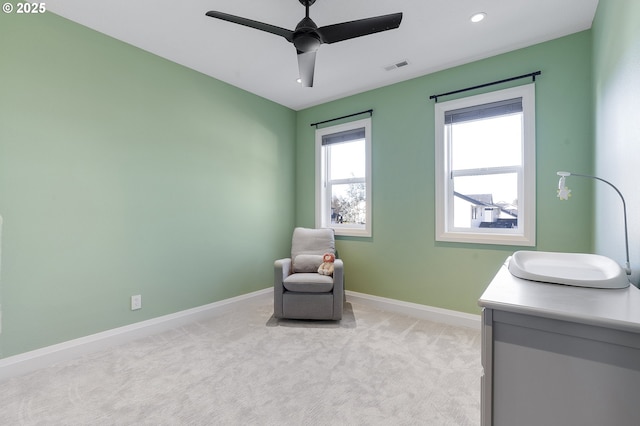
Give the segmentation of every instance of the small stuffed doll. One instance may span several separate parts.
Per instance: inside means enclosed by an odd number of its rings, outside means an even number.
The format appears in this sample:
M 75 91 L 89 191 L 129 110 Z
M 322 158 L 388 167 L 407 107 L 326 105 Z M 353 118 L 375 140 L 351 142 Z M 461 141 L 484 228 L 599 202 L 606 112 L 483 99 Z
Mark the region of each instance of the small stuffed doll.
M 333 275 L 334 269 L 335 254 L 327 253 L 323 255 L 323 262 L 318 269 L 318 273 L 322 275 L 326 275 L 329 276 Z

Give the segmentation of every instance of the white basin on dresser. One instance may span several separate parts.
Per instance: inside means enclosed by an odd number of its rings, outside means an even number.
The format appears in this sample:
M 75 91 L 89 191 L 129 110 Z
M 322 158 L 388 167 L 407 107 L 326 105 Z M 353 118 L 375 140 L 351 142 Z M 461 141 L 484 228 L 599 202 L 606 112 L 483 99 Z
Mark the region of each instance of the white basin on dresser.
M 622 267 L 612 259 L 601 255 L 580 253 L 567 253 L 536 251 L 516 251 L 509 261 L 508 268 L 512 275 L 526 280 L 584 287 L 610 289 L 627 288 L 629 284 L 628 276 Z

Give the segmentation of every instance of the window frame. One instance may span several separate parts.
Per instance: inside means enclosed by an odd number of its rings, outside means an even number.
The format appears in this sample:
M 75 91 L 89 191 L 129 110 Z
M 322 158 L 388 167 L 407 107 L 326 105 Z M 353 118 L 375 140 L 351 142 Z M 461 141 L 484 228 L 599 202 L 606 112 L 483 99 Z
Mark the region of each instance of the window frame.
M 436 241 L 504 245 L 536 246 L 536 203 L 535 92 L 535 83 L 515 87 L 462 98 L 435 104 L 435 180 L 436 184 L 435 205 L 436 209 L 435 232 Z M 501 228 L 455 228 L 453 224 L 453 177 L 451 165 L 451 151 L 446 134 L 445 113 L 448 111 L 508 100 L 522 97 L 522 112 L 523 116 L 522 135 L 521 164 L 519 170 L 507 167 L 518 174 L 518 228 L 512 231 Z M 504 171 L 508 168 L 486 168 L 485 175 Z
M 316 129 L 315 136 L 316 163 L 315 168 L 316 175 L 315 184 L 315 224 L 317 228 L 333 228 L 337 236 L 372 237 L 372 210 L 371 145 L 371 117 L 362 119 L 327 127 Z M 322 146 L 323 136 L 363 128 L 365 135 L 365 173 L 364 180 L 360 177 L 341 179 L 337 179 L 330 183 L 326 181 L 329 173 L 329 162 L 326 153 L 326 146 Z M 364 226 L 331 224 L 331 192 L 327 189 L 332 185 L 339 184 L 360 183 L 364 181 L 365 185 L 366 209 Z

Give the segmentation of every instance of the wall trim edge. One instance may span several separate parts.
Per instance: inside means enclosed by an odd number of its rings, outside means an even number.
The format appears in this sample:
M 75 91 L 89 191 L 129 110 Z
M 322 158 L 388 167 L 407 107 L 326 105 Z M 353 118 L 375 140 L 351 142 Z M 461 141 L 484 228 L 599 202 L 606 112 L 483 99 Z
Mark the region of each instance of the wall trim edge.
M 178 327 L 202 319 L 209 318 L 227 313 L 241 305 L 273 293 L 272 287 L 193 308 L 139 322 L 71 340 L 5 358 L 0 359 L 0 381 L 13 377 L 21 375 L 65 361 L 102 350 Z
M 346 294 L 348 298 L 363 304 L 387 311 L 395 312 L 412 317 L 451 325 L 480 330 L 481 326 L 481 316 L 462 312 L 392 299 L 346 290 Z

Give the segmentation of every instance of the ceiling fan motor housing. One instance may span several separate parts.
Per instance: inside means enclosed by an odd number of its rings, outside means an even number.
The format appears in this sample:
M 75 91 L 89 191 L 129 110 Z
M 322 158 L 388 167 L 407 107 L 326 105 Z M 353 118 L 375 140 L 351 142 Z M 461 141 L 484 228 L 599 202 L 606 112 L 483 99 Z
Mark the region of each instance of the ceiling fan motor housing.
M 298 24 L 293 35 L 293 43 L 297 50 L 301 52 L 308 52 L 317 51 L 322 43 L 321 37 L 318 33 L 316 24 L 309 17 L 305 17 Z

